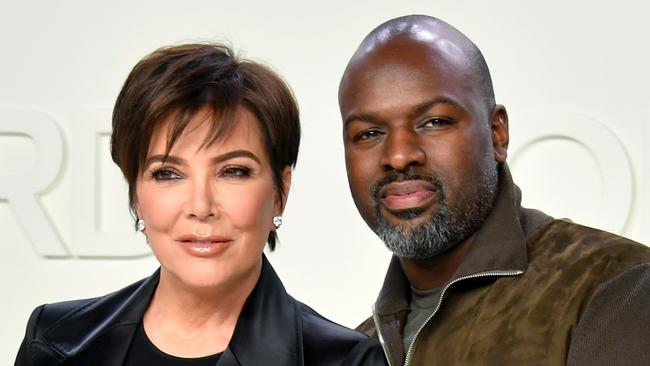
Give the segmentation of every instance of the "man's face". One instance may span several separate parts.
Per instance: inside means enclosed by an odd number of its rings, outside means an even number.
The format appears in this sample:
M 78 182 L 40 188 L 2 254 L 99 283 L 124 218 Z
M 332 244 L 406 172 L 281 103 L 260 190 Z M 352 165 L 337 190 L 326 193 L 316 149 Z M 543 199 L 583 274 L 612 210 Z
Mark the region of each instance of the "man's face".
M 465 61 L 450 49 L 432 47 L 412 40 L 393 40 L 350 64 L 342 83 L 339 98 L 344 127 L 343 133 L 348 177 L 353 198 L 363 218 L 395 254 L 401 257 L 420 259 L 432 257 L 454 246 L 475 232 L 491 209 L 497 184 L 497 160 L 492 142 L 491 114 Z

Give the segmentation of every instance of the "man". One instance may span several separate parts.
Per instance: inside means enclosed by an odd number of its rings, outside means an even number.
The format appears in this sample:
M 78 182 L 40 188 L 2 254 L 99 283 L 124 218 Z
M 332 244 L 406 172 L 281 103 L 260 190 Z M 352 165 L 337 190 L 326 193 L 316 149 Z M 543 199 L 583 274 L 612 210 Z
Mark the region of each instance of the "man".
M 650 365 L 650 248 L 615 235 L 549 217 L 541 212 L 520 207 L 520 191 L 513 183 L 506 163 L 508 142 L 508 116 L 504 107 L 496 104 L 488 68 L 479 49 L 462 33 L 442 21 L 426 16 L 405 16 L 382 24 L 365 38 L 349 62 L 340 84 L 339 101 L 343 121 L 346 164 L 352 196 L 363 218 L 394 254 L 371 318 L 359 328 L 381 340 L 390 365 Z

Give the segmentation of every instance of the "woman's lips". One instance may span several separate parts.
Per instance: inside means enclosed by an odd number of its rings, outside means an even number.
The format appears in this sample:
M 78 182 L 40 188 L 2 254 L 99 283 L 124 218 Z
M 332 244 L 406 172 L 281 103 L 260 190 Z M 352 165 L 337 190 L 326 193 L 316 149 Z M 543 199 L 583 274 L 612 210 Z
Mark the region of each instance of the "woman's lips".
M 214 255 L 225 249 L 233 240 L 225 237 L 215 236 L 202 237 L 194 235 L 183 235 L 175 240 L 187 251 L 193 256 L 206 257 Z
M 435 186 L 427 181 L 421 180 L 409 180 L 405 181 L 393 182 L 385 185 L 379 192 L 379 197 L 383 205 L 390 211 L 397 211 L 416 208 L 422 208 L 432 202 L 435 190 Z

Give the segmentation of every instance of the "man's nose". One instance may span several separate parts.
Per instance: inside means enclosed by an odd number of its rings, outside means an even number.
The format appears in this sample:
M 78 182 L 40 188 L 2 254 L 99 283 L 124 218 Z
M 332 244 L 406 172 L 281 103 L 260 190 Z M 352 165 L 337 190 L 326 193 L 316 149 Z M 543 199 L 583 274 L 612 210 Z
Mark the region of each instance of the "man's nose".
M 392 131 L 387 135 L 382 153 L 381 163 L 386 171 L 394 170 L 403 171 L 412 166 L 419 166 L 424 164 L 426 160 L 426 154 L 421 145 L 420 137 L 416 131 L 412 131 L 405 129 Z

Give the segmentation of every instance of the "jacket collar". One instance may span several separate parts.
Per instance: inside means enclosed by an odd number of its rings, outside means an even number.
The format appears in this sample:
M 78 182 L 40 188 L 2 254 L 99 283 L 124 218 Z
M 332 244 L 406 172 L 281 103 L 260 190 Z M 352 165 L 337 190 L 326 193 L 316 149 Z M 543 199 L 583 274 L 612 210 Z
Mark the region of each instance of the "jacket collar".
M 466 276 L 491 271 L 524 271 L 528 262 L 527 257 L 526 236 L 540 224 L 551 218 L 538 211 L 524 209 L 520 206 L 521 198 L 521 193 L 518 187 L 514 184 L 508 166 L 504 163 L 499 166 L 499 180 L 498 195 L 493 208 L 484 222 L 474 236 L 471 246 L 462 262 L 450 282 Z M 410 287 L 399 260 L 395 255 L 390 262 L 383 286 L 375 304 L 374 313 L 380 315 L 394 314 L 399 312 L 408 310 L 408 300 L 410 296 Z
M 274 270 L 264 256 L 260 279 L 247 300 L 238 319 L 237 324 L 228 348 L 217 366 L 236 365 L 257 365 L 261 363 L 271 366 L 302 364 L 303 359 L 302 348 L 302 323 L 299 318 L 301 314 L 296 301 L 288 294 Z M 232 363 L 235 359 L 239 363 Z
M 246 302 L 238 319 L 233 336 L 227 348 L 217 365 L 221 366 L 248 365 L 257 365 L 262 359 L 265 365 L 273 366 L 296 364 L 303 361 L 302 346 L 302 327 L 298 318 L 301 314 L 296 301 L 287 294 L 280 280 L 264 254 L 260 278 Z M 109 352 L 117 364 L 124 361 L 138 323 L 142 318 L 159 281 L 159 269 L 153 275 L 112 294 L 99 298 L 73 310 L 46 330 L 43 335 L 43 339 L 62 359 L 71 358 L 85 351 L 95 342 L 99 342 L 116 329 L 124 330 L 125 326 L 130 327 L 127 337 L 112 337 Z
M 498 194 L 495 204 L 485 221 L 474 235 L 471 246 L 456 272 L 445 286 L 464 277 L 489 271 L 498 276 L 497 271 L 508 271 L 523 272 L 527 265 L 527 257 L 526 236 L 540 224 L 551 219 L 539 211 L 523 209 L 520 205 L 521 193 L 513 182 L 507 164 L 502 164 L 499 168 L 499 181 Z M 405 356 L 402 340 L 402 334 L 409 307 L 410 286 L 397 257 L 393 256 L 389 265 L 385 280 L 373 310 L 375 325 L 387 357 L 392 365 L 403 364 Z
M 499 186 L 498 195 L 493 208 L 484 222 L 474 236 L 471 246 L 461 264 L 451 280 L 478 273 L 496 270 L 507 271 L 524 271 L 528 262 L 527 257 L 526 238 L 519 219 L 520 212 L 521 192 L 513 182 L 508 167 L 503 164 L 499 172 Z

